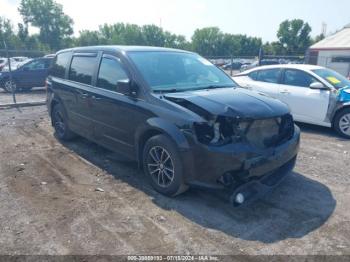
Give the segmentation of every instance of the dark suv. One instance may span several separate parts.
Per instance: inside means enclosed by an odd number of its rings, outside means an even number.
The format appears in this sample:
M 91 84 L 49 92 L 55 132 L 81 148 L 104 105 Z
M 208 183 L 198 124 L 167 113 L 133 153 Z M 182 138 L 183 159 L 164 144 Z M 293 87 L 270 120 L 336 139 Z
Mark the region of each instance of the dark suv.
M 300 130 L 294 123 L 287 106 L 277 100 L 258 93 L 239 88 L 233 80 L 222 71 L 197 54 L 179 50 L 147 47 L 103 46 L 70 49 L 57 52 L 48 80 L 48 108 L 57 137 L 62 140 L 71 139 L 77 134 L 112 150 L 117 151 L 137 161 L 149 178 L 151 184 L 158 192 L 170 196 L 174 196 L 183 192 L 190 186 L 197 186 L 215 189 L 227 189 L 232 204 L 239 205 L 253 200 L 280 182 L 294 167 L 299 146 Z

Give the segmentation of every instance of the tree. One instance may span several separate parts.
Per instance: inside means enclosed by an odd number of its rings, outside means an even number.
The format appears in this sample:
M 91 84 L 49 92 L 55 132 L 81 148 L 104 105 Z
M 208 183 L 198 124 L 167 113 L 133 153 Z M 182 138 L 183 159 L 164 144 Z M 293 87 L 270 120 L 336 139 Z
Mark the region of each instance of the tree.
M 51 50 L 57 50 L 62 48 L 68 37 L 73 34 L 73 21 L 68 15 L 64 14 L 62 6 L 53 0 L 22 0 L 20 4 L 19 11 L 23 18 L 25 25 L 30 24 L 35 27 L 38 27 L 40 30 L 39 38 L 41 42 L 48 45 Z
M 4 47 L 4 40 L 6 43 L 8 48 L 11 49 L 15 49 L 18 45 L 18 39 L 15 33 L 14 34 L 13 26 L 9 19 L 3 18 L 5 17 L 0 17 L 0 49 L 3 49 Z
M 295 19 L 293 20 L 286 20 L 280 24 L 280 26 L 277 35 L 280 43 L 286 51 L 286 55 L 295 55 L 304 54 L 311 44 L 312 43 L 311 39 L 310 34 L 312 30 L 309 24 L 300 19 Z
M 318 34 L 313 41 L 315 43 L 316 43 L 324 39 L 325 37 L 325 36 L 322 32 L 319 36 Z
M 215 27 L 209 27 L 201 29 L 197 29 L 192 37 L 192 46 L 194 51 L 204 56 L 219 56 L 220 54 L 220 50 L 223 43 L 224 35 L 220 30 L 219 28 Z

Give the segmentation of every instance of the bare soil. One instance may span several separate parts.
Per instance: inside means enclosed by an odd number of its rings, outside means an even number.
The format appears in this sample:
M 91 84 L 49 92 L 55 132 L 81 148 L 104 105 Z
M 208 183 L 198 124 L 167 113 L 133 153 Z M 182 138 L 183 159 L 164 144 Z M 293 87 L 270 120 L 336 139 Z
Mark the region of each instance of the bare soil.
M 302 144 L 295 171 L 276 189 L 252 205 L 239 209 L 234 209 L 224 200 L 220 193 L 193 189 L 175 198 L 167 198 L 157 193 L 151 188 L 142 172 L 132 163 L 113 153 L 82 138 L 63 144 L 55 139 L 45 106 L 19 109 L 0 110 L 0 254 L 21 255 L 27 254 L 60 255 L 72 254 L 79 255 L 174 254 L 247 254 L 251 255 L 266 254 L 345 254 L 350 255 L 350 142 L 340 138 L 329 129 L 302 124 Z

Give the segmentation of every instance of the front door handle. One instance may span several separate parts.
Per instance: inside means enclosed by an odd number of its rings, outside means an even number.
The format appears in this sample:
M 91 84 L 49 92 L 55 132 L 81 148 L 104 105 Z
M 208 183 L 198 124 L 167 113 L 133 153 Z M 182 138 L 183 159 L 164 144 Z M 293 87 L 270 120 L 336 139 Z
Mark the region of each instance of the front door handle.
M 283 94 L 290 94 L 290 91 L 286 90 L 284 90 L 279 93 Z
M 88 93 L 80 93 L 80 97 L 83 99 L 87 99 L 89 97 Z
M 100 97 L 94 96 L 93 94 L 92 99 L 95 100 L 102 100 L 102 98 Z

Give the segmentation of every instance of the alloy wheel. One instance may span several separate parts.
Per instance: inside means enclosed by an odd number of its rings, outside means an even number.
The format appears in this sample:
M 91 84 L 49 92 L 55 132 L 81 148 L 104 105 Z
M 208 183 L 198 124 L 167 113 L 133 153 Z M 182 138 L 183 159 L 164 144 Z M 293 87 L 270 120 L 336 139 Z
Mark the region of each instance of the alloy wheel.
M 342 116 L 339 121 L 339 128 L 343 134 L 350 135 L 350 114 L 346 114 Z
M 16 91 L 17 87 L 16 88 L 16 83 L 13 81 L 10 80 L 6 81 L 4 85 L 4 89 L 8 92 Z
M 159 146 L 155 146 L 149 150 L 147 161 L 147 165 L 149 173 L 154 181 L 161 187 L 165 188 L 171 185 L 174 179 L 175 172 L 174 167 L 173 161 L 170 155 L 167 150 Z

